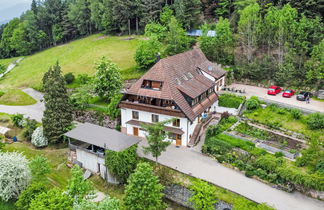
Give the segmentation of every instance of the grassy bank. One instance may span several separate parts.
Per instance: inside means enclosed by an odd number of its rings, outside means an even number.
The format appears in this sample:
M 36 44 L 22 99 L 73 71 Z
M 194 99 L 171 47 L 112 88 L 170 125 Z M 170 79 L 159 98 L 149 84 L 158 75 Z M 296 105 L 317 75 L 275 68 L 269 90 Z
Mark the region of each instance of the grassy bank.
M 33 98 L 21 90 L 19 89 L 11 89 L 1 90 L 0 88 L 0 104 L 3 105 L 9 105 L 16 106 L 21 105 L 19 106 L 26 105 L 31 105 L 36 103 L 37 101 Z
M 49 66 L 54 65 L 58 60 L 62 68 L 63 73 L 72 72 L 77 75 L 78 74 L 87 73 L 91 75 L 95 72 L 94 67 L 95 63 L 100 57 L 105 56 L 109 58 L 121 68 L 121 72 L 124 79 L 128 79 L 140 77 L 143 72 L 135 70 L 135 62 L 133 58 L 137 46 L 142 37 L 136 37 L 132 40 L 124 40 L 128 37 L 106 36 L 101 34 L 97 34 L 85 38 L 51 48 L 27 57 L 7 75 L 2 80 L 0 83 L 0 87 L 29 87 L 38 86 L 41 82 L 43 74 L 48 70 Z M 0 63 L 5 62 L 10 62 L 6 60 L 0 60 Z

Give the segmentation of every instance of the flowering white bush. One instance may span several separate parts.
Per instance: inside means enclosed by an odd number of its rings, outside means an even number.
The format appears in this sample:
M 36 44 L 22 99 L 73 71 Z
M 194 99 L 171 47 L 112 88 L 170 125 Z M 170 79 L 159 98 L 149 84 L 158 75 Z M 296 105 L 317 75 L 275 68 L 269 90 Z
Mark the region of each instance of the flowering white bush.
M 28 165 L 28 161 L 25 156 L 20 153 L 14 152 L 5 152 L 7 153 L 0 152 L 0 200 L 7 201 L 11 199 L 16 199 L 23 190 L 27 187 L 30 182 L 31 178 L 31 172 Z
M 48 145 L 48 141 L 46 137 L 44 136 L 43 131 L 43 127 L 39 127 L 35 129 L 32 135 L 31 143 L 36 147 L 43 147 Z

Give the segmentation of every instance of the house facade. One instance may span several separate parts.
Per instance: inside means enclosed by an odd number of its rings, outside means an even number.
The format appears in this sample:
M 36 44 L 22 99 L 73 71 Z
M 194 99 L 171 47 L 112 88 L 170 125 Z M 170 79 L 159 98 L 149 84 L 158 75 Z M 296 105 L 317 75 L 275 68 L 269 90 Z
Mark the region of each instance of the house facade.
M 218 98 L 217 93 L 224 86 L 226 72 L 218 65 L 209 61 L 200 49 L 196 49 L 162 59 L 156 63 L 153 67 L 126 91 L 119 105 L 121 109 L 121 126 L 122 132 L 132 135 L 141 137 L 145 137 L 145 131 L 140 125 L 153 123 L 173 119 L 175 120 L 165 126 L 165 130 L 169 134 L 167 139 L 171 141 L 178 146 L 187 146 L 197 138 L 197 131 L 200 126 L 202 121 L 209 113 L 214 112 L 216 108 L 215 104 Z

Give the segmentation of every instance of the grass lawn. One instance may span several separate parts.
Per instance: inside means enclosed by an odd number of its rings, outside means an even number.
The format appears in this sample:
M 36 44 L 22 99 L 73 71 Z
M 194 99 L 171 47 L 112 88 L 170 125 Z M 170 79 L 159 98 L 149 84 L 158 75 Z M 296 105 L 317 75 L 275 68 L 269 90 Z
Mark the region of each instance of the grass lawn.
M 322 141 L 324 141 L 324 129 L 317 130 L 313 130 L 309 129 L 306 123 L 306 116 L 302 115 L 300 119 L 297 120 L 293 118 L 291 114 L 287 111 L 283 113 L 281 113 L 277 111 L 279 109 L 272 109 L 269 105 L 268 107 L 264 109 L 260 108 L 254 111 L 245 113 L 244 116 L 248 118 L 256 120 L 263 124 L 272 123 L 276 122 L 280 124 L 280 126 L 288 130 L 291 130 L 296 132 L 301 133 L 308 137 L 313 138 L 318 138 Z
M 0 104 L 5 105 L 11 105 L 15 106 L 20 105 L 31 105 L 36 103 L 37 101 L 33 98 L 21 90 L 19 89 L 7 89 L 5 90 L 0 90 Z
M 11 151 L 9 152 L 15 151 L 23 153 L 28 159 L 32 159 L 34 157 L 38 155 L 43 155 L 48 158 L 52 170 L 48 177 L 49 180 L 52 185 L 55 186 L 62 188 L 66 186 L 67 182 L 70 177 L 70 169 L 69 169 L 66 164 L 67 162 L 67 158 L 68 148 L 58 149 L 52 147 L 48 147 L 43 149 L 37 149 L 33 147 L 30 143 L 26 142 L 22 141 L 24 142 L 19 142 L 11 144 L 7 144 L 5 148 L 6 151 Z
M 17 87 L 30 87 L 39 86 L 41 82 L 43 74 L 47 71 L 49 67 L 59 61 L 62 68 L 63 73 L 72 72 L 76 74 L 74 75 L 85 73 L 92 75 L 95 71 L 94 67 L 95 63 L 100 57 L 105 56 L 113 61 L 121 68 L 121 72 L 124 79 L 138 78 L 144 73 L 135 69 L 134 53 L 138 44 L 142 37 L 137 36 L 132 40 L 124 40 L 128 36 L 123 36 L 119 37 L 115 36 L 105 36 L 101 34 L 97 34 L 62 45 L 54 47 L 48 49 L 30 56 L 29 55 L 1 81 L 0 88 Z M 4 62 L 4 60 L 0 60 L 0 62 Z

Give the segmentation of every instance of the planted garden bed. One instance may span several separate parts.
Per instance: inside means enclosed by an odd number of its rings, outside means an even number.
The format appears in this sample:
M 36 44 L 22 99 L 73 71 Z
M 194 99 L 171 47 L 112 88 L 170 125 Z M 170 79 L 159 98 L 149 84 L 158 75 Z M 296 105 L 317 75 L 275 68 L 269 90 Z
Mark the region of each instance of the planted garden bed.
M 288 151 L 293 150 L 298 150 L 298 151 L 306 147 L 306 142 L 302 140 L 282 133 L 274 130 L 269 129 L 265 127 L 253 124 L 252 123 L 242 122 L 235 127 L 233 133 L 237 135 L 249 138 L 252 140 L 261 140 L 264 144 Z
M 309 170 L 304 167 L 297 167 L 294 162 L 284 159 L 282 151 L 274 154 L 270 154 L 263 149 L 256 147 L 256 144 L 252 141 L 256 141 L 257 137 L 262 137 L 264 139 L 262 142 L 276 143 L 273 141 L 269 140 L 273 134 L 270 131 L 261 129 L 250 125 L 242 125 L 238 124 L 239 127 L 236 129 L 256 137 L 251 137 L 255 140 L 243 140 L 243 138 L 235 138 L 235 136 L 226 135 L 225 131 L 224 126 L 225 121 L 222 120 L 219 124 L 208 128 L 206 135 L 205 143 L 202 148 L 202 152 L 212 156 L 217 159 L 221 163 L 229 164 L 243 172 L 248 177 L 255 177 L 269 183 L 275 184 L 277 188 L 284 189 L 288 191 L 292 191 L 296 189 L 307 194 L 311 194 L 311 196 L 320 195 L 319 191 L 324 191 L 324 175 L 318 172 L 319 171 Z M 319 196 L 320 199 L 324 199 L 323 197 Z

